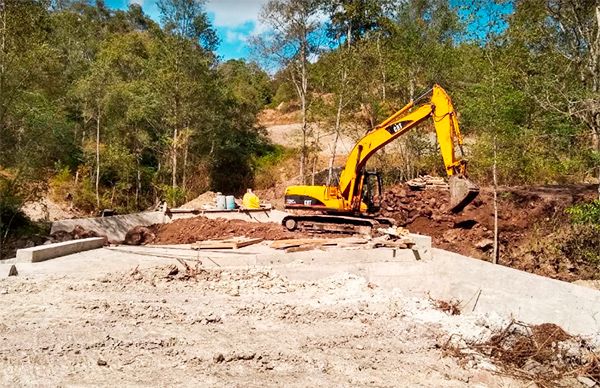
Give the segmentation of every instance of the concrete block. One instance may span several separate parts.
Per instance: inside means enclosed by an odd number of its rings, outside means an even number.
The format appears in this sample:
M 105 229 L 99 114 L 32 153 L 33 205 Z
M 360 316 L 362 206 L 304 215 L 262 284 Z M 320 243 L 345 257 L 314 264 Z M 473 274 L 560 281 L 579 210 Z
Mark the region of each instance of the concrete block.
M 100 248 L 104 245 L 106 239 L 99 237 L 93 237 L 84 239 L 74 240 L 51 244 L 22 249 L 17 250 L 17 254 L 16 258 L 18 263 L 34 263 L 83 251 Z
M 430 236 L 422 235 L 412 233 L 408 236 L 415 241 L 415 245 L 413 248 L 413 250 L 417 251 L 418 259 L 423 260 L 432 260 L 432 239 Z

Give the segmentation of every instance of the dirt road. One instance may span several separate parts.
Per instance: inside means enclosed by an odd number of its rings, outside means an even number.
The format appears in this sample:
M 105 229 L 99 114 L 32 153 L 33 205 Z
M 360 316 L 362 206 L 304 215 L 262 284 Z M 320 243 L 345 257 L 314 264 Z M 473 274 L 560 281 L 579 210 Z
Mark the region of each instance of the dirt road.
M 291 282 L 266 270 L 202 270 L 191 279 L 180 267 L 165 266 L 103 275 L 41 275 L 30 278 L 12 278 L 0 280 L 0 363 L 0 386 L 36 385 L 51 386 L 61 385 L 210 386 L 218 385 L 239 386 L 473 386 L 480 383 L 484 386 L 519 386 L 515 381 L 495 375 L 485 369 L 459 365 L 456 359 L 444 356 L 440 348 L 451 333 L 485 334 L 503 322 L 486 316 L 451 316 L 434 308 L 428 300 L 419 300 L 381 289 L 354 275 L 341 274 L 317 282 Z

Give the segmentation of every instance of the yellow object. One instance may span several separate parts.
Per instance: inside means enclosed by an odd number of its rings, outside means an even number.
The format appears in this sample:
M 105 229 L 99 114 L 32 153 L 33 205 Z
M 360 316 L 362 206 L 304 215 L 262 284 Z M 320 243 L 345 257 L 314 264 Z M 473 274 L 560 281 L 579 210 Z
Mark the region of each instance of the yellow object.
M 377 195 L 381 196 L 381 179 L 377 173 L 366 172 L 366 163 L 378 150 L 431 117 L 433 121 L 447 175 L 465 181 L 463 177 L 466 173 L 466 161 L 455 156 L 455 144 L 462 150 L 463 141 L 458 124 L 457 116 L 450 98 L 443 88 L 436 84 L 429 92 L 409 103 L 370 131 L 358 141 L 348 156 L 345 167 L 341 173 L 338 186 L 290 186 L 285 189 L 285 207 L 316 210 L 329 213 L 356 214 L 377 210 L 375 205 L 378 201 Z M 430 94 L 430 101 L 415 107 L 415 103 Z M 477 194 L 478 188 L 472 184 L 467 187 L 472 189 L 470 194 Z M 463 204 L 468 203 L 466 195 L 459 203 Z M 471 195 L 469 201 L 475 196 Z
M 244 194 L 242 201 L 244 207 L 248 209 L 259 209 L 260 207 L 260 202 L 259 197 L 249 190 L 248 192 Z

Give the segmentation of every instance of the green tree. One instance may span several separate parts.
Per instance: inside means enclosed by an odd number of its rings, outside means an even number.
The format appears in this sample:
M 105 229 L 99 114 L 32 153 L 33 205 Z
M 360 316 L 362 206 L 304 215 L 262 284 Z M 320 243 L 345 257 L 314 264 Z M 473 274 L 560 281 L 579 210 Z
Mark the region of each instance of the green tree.
M 316 0 L 270 0 L 263 6 L 260 19 L 270 27 L 265 33 L 254 38 L 253 44 L 266 61 L 274 62 L 287 75 L 289 80 L 293 85 L 300 101 L 302 122 L 301 127 L 300 176 L 304 184 L 306 172 L 306 165 L 309 155 L 309 141 L 312 131 L 308 123 L 309 91 L 309 61 L 314 54 L 318 53 L 320 40 L 318 36 L 322 23 L 319 18 L 320 2 Z

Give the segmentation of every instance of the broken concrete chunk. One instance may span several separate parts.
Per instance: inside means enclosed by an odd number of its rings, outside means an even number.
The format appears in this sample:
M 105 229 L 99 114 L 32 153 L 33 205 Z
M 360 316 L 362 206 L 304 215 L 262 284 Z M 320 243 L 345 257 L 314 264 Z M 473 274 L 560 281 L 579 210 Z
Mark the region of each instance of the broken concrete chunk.
M 11 263 L 7 263 L 5 264 L 0 264 L 0 278 L 8 277 L 12 276 L 16 276 L 19 274 L 15 265 Z
M 494 244 L 494 241 L 490 239 L 482 239 L 484 240 L 480 240 L 477 244 L 476 242 L 475 247 L 479 249 L 484 251 L 488 250 L 492 248 Z

